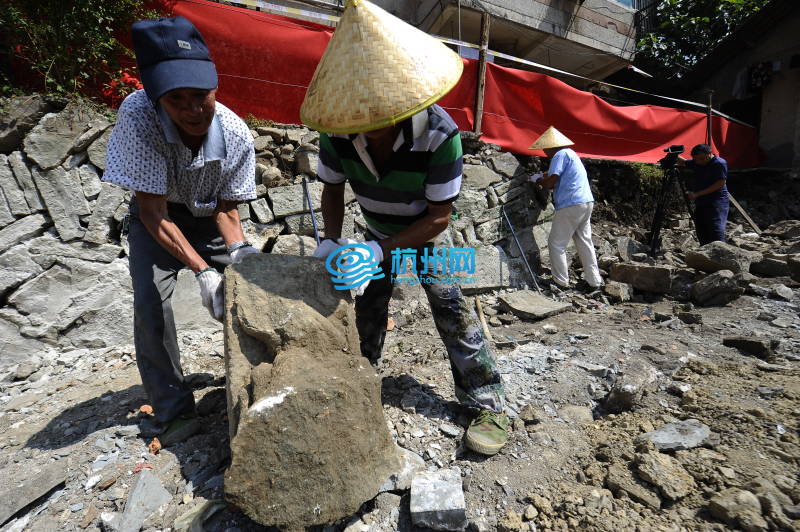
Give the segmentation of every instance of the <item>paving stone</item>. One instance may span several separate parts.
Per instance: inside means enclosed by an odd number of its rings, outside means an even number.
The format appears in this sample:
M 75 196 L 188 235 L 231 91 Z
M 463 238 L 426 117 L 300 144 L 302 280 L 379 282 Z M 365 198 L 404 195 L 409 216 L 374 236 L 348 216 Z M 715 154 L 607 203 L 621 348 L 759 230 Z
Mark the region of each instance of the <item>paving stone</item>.
M 452 469 L 443 469 L 433 472 L 420 472 L 415 475 L 411 483 L 410 510 L 413 524 L 417 526 L 431 528 L 435 530 L 463 530 L 467 527 L 466 508 L 460 472 L 456 467 Z
M 504 308 L 523 319 L 540 320 L 566 311 L 572 308 L 571 303 L 556 301 L 546 297 L 539 293 L 529 290 L 522 290 L 514 292 L 500 295 L 498 299 L 502 304 Z

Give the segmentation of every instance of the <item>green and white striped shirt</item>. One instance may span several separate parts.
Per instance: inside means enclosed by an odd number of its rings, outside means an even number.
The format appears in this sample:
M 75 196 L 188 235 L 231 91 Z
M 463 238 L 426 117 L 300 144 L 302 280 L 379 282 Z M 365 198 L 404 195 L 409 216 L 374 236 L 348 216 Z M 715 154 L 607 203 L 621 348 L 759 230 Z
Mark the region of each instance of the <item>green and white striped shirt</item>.
M 318 171 L 319 178 L 324 184 L 335 185 L 349 181 L 370 231 L 380 238 L 397 234 L 427 214 L 429 204 L 450 204 L 458 197 L 462 176 L 462 148 L 458 128 L 450 116 L 437 104 L 418 113 L 400 124 L 400 131 L 393 147 L 393 153 L 385 168 L 378 172 L 367 150 L 367 138 L 363 135 L 320 134 L 320 157 Z

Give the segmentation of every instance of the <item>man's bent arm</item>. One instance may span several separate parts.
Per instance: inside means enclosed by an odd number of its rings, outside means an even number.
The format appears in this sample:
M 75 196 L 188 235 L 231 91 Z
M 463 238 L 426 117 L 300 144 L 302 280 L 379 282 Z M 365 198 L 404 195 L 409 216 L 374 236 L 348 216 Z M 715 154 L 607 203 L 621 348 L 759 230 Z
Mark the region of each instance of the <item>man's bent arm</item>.
M 238 202 L 230 200 L 219 200 L 219 204 L 213 215 L 219 232 L 223 239 L 227 247 L 236 242 L 240 242 L 245 240 L 241 225 L 238 208 Z
M 344 184 L 334 185 L 324 184 L 321 200 L 321 207 L 325 230 L 324 231 L 326 238 L 337 239 L 341 237 L 341 233 L 344 215 L 344 193 L 345 189 Z
M 384 257 L 388 257 L 392 249 L 401 248 L 416 248 L 421 246 L 435 237 L 445 230 L 448 225 L 452 208 L 452 204 L 436 204 L 428 203 L 428 214 L 397 234 L 379 241 L 384 253 Z
M 710 194 L 719 190 L 725 185 L 726 179 L 721 179 L 716 181 L 711 185 L 705 189 L 698 191 L 693 193 L 694 197 L 698 197 Z
M 549 175 L 545 173 L 544 177 L 539 181 L 542 187 L 548 189 L 553 189 L 559 177 L 558 174 Z
M 139 209 L 139 218 L 153 238 L 167 251 L 194 272 L 198 273 L 209 266 L 190 244 L 176 224 L 168 218 L 166 196 L 147 193 L 136 191 L 136 199 Z

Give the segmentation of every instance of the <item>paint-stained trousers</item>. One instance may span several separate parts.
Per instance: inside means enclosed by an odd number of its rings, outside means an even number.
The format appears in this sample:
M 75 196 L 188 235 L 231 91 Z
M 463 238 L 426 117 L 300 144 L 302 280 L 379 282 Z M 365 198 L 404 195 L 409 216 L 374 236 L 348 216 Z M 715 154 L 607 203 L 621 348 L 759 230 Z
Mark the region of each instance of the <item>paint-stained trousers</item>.
M 466 302 L 458 285 L 435 282 L 450 275 L 443 272 L 416 275 L 428 299 L 436 327 L 448 353 L 457 397 L 461 403 L 471 407 L 491 410 L 498 413 L 504 411 L 504 394 L 500 375 L 478 322 L 475 312 Z M 355 298 L 356 323 L 360 338 L 361 354 L 375 363 L 380 359 L 384 343 L 388 318 L 388 306 L 393 290 L 391 257 L 386 257 L 380 267 L 385 274 L 383 278 L 371 281 L 362 296 Z M 423 272 L 424 264 L 421 259 L 424 247 L 416 249 L 416 272 Z
M 128 241 L 130 249 L 129 263 L 134 295 L 134 339 L 138 369 L 156 419 L 159 423 L 164 423 L 182 414 L 189 414 L 193 412 L 195 404 L 191 388 L 185 380 L 180 362 L 180 355 L 171 301 L 178 273 L 185 266 L 168 252 L 153 238 L 139 218 L 137 205 L 134 199 L 131 204 Z M 186 207 L 180 204 L 168 203 L 168 216 L 180 229 L 194 249 L 210 264 L 222 271 L 222 267 L 211 262 L 211 255 L 220 254 L 219 247 L 212 244 L 213 240 L 219 236 L 214 217 L 194 217 Z

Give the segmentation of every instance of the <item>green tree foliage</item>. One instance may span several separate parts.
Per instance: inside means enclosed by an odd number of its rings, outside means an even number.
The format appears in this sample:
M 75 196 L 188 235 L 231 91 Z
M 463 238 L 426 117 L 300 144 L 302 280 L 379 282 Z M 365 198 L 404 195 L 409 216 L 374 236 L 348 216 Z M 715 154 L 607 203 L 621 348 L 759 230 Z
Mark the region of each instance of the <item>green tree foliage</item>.
M 693 66 L 746 19 L 768 2 L 764 0 L 663 0 L 658 4 L 656 13 L 657 27 L 653 32 L 641 36 L 637 46 L 636 64 L 654 75 L 664 78 L 680 77 L 681 73 Z
M 1 0 L 0 7 L 0 54 L 5 55 L 4 75 L 6 83 L 11 81 L 11 65 L 29 70 L 32 76 L 23 75 L 14 80 L 15 85 L 26 84 L 36 89 L 59 93 L 97 92 L 123 74 L 118 59 L 131 55 L 130 51 L 117 40 L 117 34 L 128 32 L 131 22 L 156 14 L 147 10 L 141 0 Z

